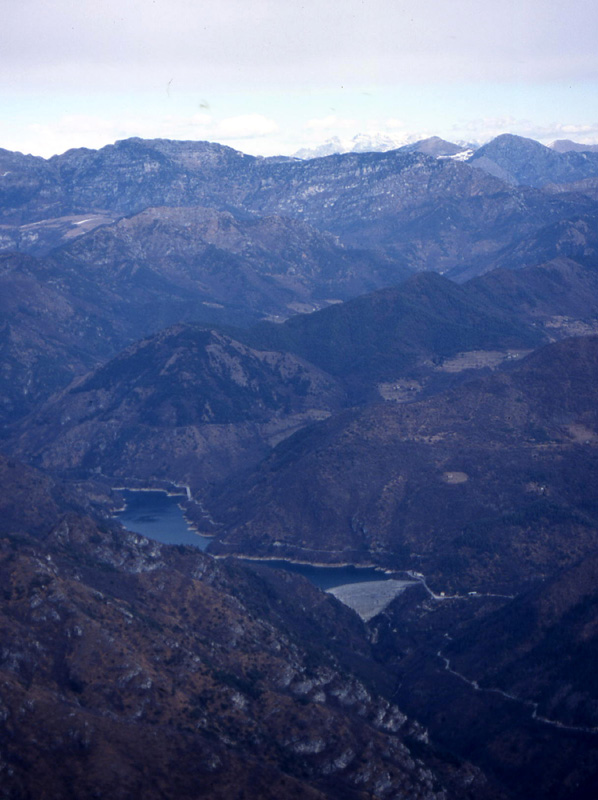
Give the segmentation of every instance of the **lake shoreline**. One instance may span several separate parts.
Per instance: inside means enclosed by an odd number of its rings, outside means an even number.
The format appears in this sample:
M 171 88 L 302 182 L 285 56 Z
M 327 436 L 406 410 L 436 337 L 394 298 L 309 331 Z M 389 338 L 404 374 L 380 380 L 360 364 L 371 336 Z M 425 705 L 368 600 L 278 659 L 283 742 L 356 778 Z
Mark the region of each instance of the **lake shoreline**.
M 373 563 L 356 563 L 349 561 L 328 562 L 312 561 L 294 558 L 283 558 L 276 556 L 255 556 L 237 553 L 216 554 L 212 553 L 206 553 L 216 559 L 234 558 L 242 560 L 261 562 L 283 562 L 303 566 L 310 566 L 318 568 L 345 568 L 352 567 L 356 569 L 372 569 L 386 575 L 408 574 L 403 570 L 396 570 L 379 566 Z M 113 492 L 143 492 L 148 493 L 157 492 L 165 494 L 169 497 L 183 497 L 199 506 L 197 501 L 193 500 L 189 486 L 171 483 L 171 485 L 185 491 L 179 492 L 160 487 L 134 487 L 120 486 L 112 487 Z M 200 531 L 195 523 L 186 516 L 184 506 L 177 502 L 188 528 L 202 538 L 214 539 L 216 535 Z M 114 517 L 127 510 L 126 501 L 124 507 L 113 509 Z
M 193 499 L 190 487 L 186 485 L 175 484 L 170 484 L 178 489 L 184 489 L 181 492 L 159 487 L 129 487 L 123 486 L 111 487 L 111 491 L 116 492 L 162 493 L 169 497 L 184 497 L 188 502 L 197 504 L 200 509 L 202 508 Z M 196 524 L 187 516 L 185 507 L 180 503 L 176 503 L 181 512 L 189 530 L 201 538 L 213 539 L 215 534 L 209 534 L 199 530 Z M 113 517 L 116 518 L 121 514 L 127 510 L 128 505 L 125 500 L 125 505 L 121 508 L 113 509 Z
M 275 556 L 251 556 L 237 553 L 217 554 L 207 553 L 216 559 L 233 558 L 240 560 L 260 562 L 282 562 L 302 566 L 311 566 L 315 568 L 325 568 L 336 569 L 349 568 L 369 570 L 375 570 L 382 574 L 389 575 L 407 574 L 406 571 L 389 569 L 372 563 L 372 564 L 348 562 L 319 562 L 277 557 Z
M 270 555 L 266 556 L 226 553 L 213 554 L 207 551 L 213 536 L 204 536 L 188 518 L 185 513 L 185 504 L 176 501 L 189 495 L 184 491 L 173 491 L 163 487 L 133 487 L 119 486 L 112 489 L 123 494 L 124 507 L 114 510 L 113 515 L 125 528 L 166 545 L 182 545 L 195 547 L 215 559 L 233 558 L 248 565 L 260 563 L 267 567 L 281 569 L 301 575 L 325 591 L 336 586 L 397 580 L 411 580 L 405 571 L 392 569 L 371 563 L 356 563 L 340 558 L 335 562 L 282 557 Z M 141 497 L 143 493 L 148 496 L 147 502 Z M 137 495 L 138 501 L 131 500 Z M 186 489 L 177 485 L 177 489 Z

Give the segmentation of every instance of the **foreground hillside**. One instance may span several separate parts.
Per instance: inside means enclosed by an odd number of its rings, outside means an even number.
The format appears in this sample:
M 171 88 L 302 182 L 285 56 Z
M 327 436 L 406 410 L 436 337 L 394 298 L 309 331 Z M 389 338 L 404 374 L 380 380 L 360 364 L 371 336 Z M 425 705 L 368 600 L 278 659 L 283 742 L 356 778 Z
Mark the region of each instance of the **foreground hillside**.
M 512 600 L 479 596 L 431 601 L 425 595 L 402 598 L 376 620 L 378 642 L 386 664 L 394 663 L 399 687 L 397 694 L 398 701 L 428 727 L 435 739 L 496 777 L 513 798 L 548 797 L 558 800 L 591 800 L 595 795 L 598 758 L 598 690 L 595 677 L 597 623 L 596 557 L 594 553 Z
M 492 797 L 476 769 L 439 757 L 427 742 L 427 733 L 387 700 L 389 677 L 371 661 L 371 650 L 360 618 L 300 578 L 263 569 L 250 570 L 231 563 L 220 563 L 192 549 L 166 547 L 83 516 L 78 501 L 50 480 L 1 458 L 0 572 L 3 586 L 0 663 L 2 731 L 0 735 L 0 765 L 3 797 L 98 797 L 265 798 L 391 798 L 401 794 L 424 799 Z

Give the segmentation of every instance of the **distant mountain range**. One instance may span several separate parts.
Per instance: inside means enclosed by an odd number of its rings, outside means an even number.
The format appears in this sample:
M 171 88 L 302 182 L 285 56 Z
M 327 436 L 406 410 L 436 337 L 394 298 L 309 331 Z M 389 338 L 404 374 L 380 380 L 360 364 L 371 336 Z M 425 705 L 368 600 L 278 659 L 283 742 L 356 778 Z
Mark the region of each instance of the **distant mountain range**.
M 437 138 L 388 153 L 354 153 L 310 160 L 254 158 L 213 143 L 129 140 L 95 151 L 77 149 L 48 160 L 0 151 L 0 239 L 6 252 L 1 276 L 3 305 L 1 347 L 5 366 L 0 404 L 5 421 L 21 415 L 73 378 L 138 339 L 179 321 L 248 326 L 263 318 L 282 320 L 296 312 L 308 312 L 377 289 L 398 284 L 415 271 L 433 270 L 462 281 L 498 267 L 520 268 L 564 256 L 584 262 L 592 261 L 595 243 L 597 155 L 557 152 L 519 137 L 500 137 L 464 163 L 425 154 L 455 150 Z M 476 167 L 491 168 L 490 161 L 508 172 L 506 183 Z M 534 185 L 547 184 L 548 192 L 519 185 L 529 176 Z M 41 309 L 52 309 L 52 320 L 43 319 Z
M 470 163 L 512 184 L 542 187 L 549 183 L 556 184 L 570 183 L 594 175 L 598 165 L 598 151 L 578 151 L 574 149 L 564 151 L 548 148 L 532 140 L 506 134 L 500 136 L 477 150 L 470 159 Z
M 349 140 L 343 140 L 338 137 L 333 137 L 317 147 L 300 149 L 294 154 L 294 158 L 308 159 L 321 157 L 340 153 L 357 152 L 384 152 L 389 150 L 400 149 L 411 152 L 417 151 L 438 157 L 459 157 L 463 154 L 467 154 L 466 159 L 470 157 L 481 145 L 477 143 L 467 142 L 453 143 L 436 136 L 421 139 L 405 144 L 404 138 L 394 138 L 386 134 L 357 134 Z M 598 144 L 588 144 L 580 143 L 567 139 L 559 139 L 547 146 L 560 153 L 571 152 L 598 152 Z
M 437 157 L 458 157 L 461 161 L 463 154 L 465 158 L 471 155 L 478 145 L 467 143 L 456 144 L 442 139 L 436 136 L 405 144 L 403 140 L 380 134 L 375 135 L 359 134 L 347 141 L 343 141 L 338 137 L 333 137 L 321 145 L 314 148 L 302 148 L 294 154 L 294 158 L 307 159 L 312 159 L 340 153 L 359 152 L 383 152 L 400 149 L 406 152 L 420 152 Z
M 553 141 L 550 147 L 560 153 L 571 151 L 582 152 L 598 152 L 598 144 L 589 144 L 577 143 L 567 139 Z

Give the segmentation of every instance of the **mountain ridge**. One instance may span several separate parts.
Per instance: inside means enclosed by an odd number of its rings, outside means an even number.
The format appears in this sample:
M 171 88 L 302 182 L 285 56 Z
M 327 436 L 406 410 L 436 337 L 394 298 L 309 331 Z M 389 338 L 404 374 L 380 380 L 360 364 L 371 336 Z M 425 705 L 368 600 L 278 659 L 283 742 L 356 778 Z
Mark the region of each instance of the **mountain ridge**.
M 502 134 L 477 150 L 469 159 L 469 163 L 499 178 L 515 185 L 522 184 L 539 188 L 547 184 L 570 183 L 580 179 L 595 176 L 598 171 L 598 157 L 594 151 L 577 151 L 577 149 L 562 151 L 547 147 L 534 140 L 510 134 Z
M 210 549 L 216 553 L 250 553 L 268 557 L 305 558 L 331 562 L 347 559 L 397 569 L 420 571 L 429 576 L 438 590 L 511 593 L 549 573 L 557 551 L 562 564 L 592 552 L 598 520 L 591 498 L 591 478 L 598 467 L 595 446 L 598 440 L 595 400 L 598 337 L 564 340 L 535 352 L 508 373 L 494 373 L 423 401 L 345 411 L 284 441 L 261 464 L 233 486 L 216 489 L 206 503 L 221 529 Z M 575 477 L 583 462 L 586 479 L 578 483 Z M 327 530 L 326 547 L 320 544 L 320 530 Z M 526 546 L 527 536 L 537 544 Z

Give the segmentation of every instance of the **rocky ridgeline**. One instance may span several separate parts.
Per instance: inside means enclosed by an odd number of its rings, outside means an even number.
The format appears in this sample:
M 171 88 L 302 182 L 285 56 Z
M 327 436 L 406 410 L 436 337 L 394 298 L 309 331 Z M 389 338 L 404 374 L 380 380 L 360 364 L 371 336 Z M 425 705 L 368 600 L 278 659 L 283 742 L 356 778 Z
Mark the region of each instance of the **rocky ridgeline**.
M 279 214 L 301 219 L 319 229 L 332 231 L 354 246 L 383 247 L 397 255 L 411 268 L 447 270 L 474 256 L 484 267 L 501 248 L 527 234 L 534 227 L 588 210 L 590 204 L 580 197 L 555 196 L 519 189 L 469 165 L 400 150 L 383 153 L 351 153 L 310 160 L 254 158 L 214 143 L 129 139 L 96 151 L 74 150 L 46 161 L 3 152 L 0 202 L 5 223 L 21 224 L 67 215 L 106 211 L 127 216 L 155 206 L 201 206 L 261 215 Z M 598 174 L 598 158 L 595 154 L 559 153 L 519 137 L 498 137 L 485 160 L 496 152 L 535 154 L 534 144 L 544 161 L 561 164 L 577 159 L 584 163 L 578 170 L 562 169 L 547 173 L 545 183 L 569 182 Z M 481 150 L 474 154 L 471 164 L 483 165 Z
M 503 134 L 478 149 L 471 157 L 469 163 L 511 184 L 531 186 L 540 188 L 549 184 L 567 184 L 594 176 L 598 165 L 598 154 L 590 149 L 571 149 L 563 150 L 546 147 L 533 140 L 508 134 Z

